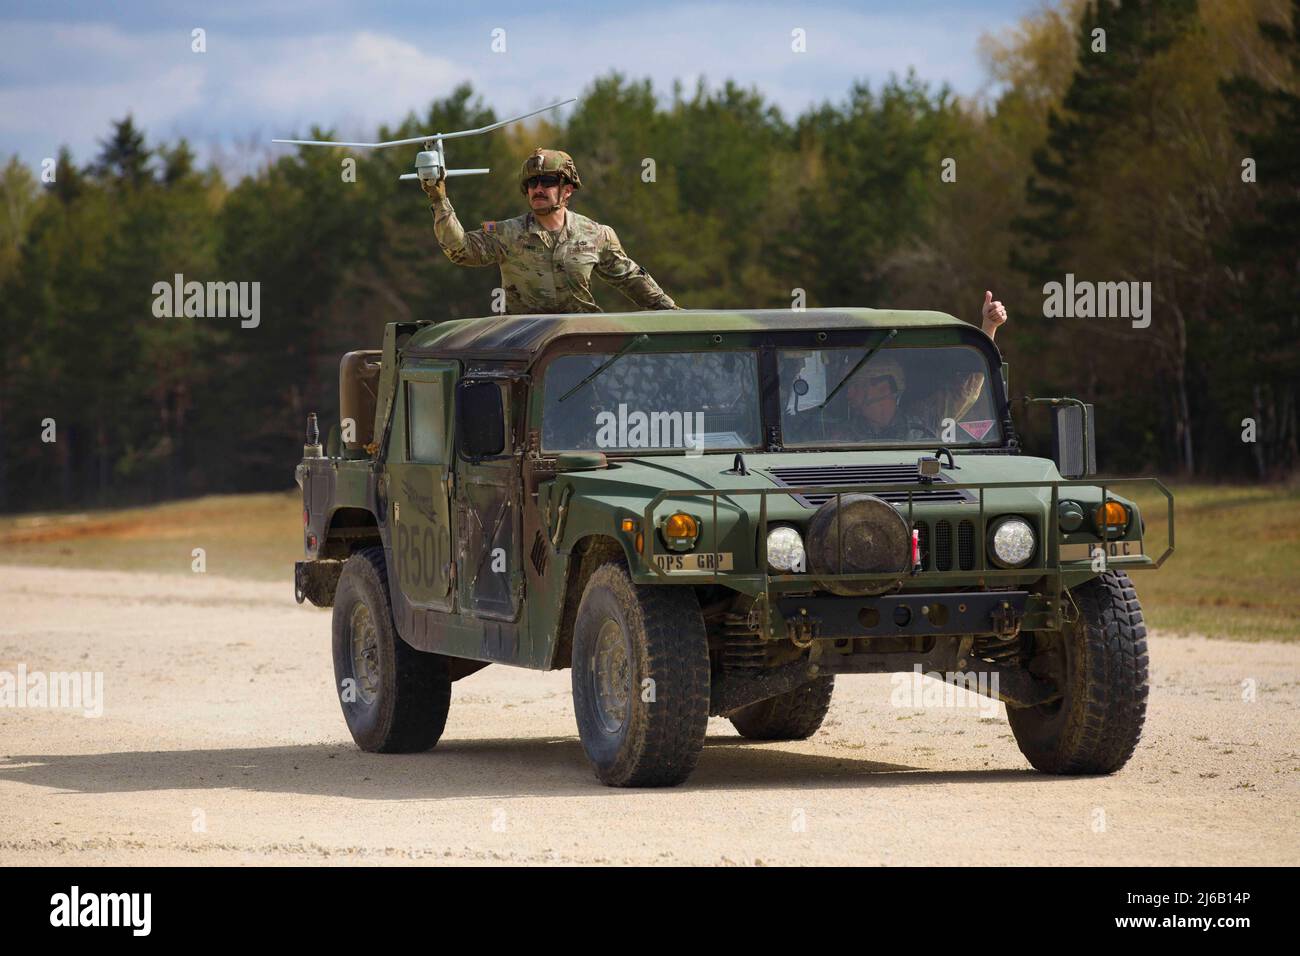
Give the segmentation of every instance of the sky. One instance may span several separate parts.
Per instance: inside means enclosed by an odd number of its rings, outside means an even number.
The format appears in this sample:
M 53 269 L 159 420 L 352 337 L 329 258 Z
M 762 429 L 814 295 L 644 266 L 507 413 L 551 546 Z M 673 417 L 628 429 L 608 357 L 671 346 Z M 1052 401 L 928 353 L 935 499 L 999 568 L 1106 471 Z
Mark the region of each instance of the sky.
M 976 50 L 981 33 L 1000 34 L 1044 0 L 925 0 L 798 3 L 716 2 L 600 3 L 570 0 L 561 4 L 424 0 L 360 3 L 341 0 L 169 0 L 97 0 L 90 2 L 0 0 L 0 157 L 16 154 L 35 167 L 66 144 L 80 164 L 92 158 L 112 121 L 131 113 L 152 142 L 187 137 L 202 156 L 264 150 L 271 137 L 305 136 L 311 124 L 334 129 L 340 137 L 370 139 L 379 123 L 395 123 L 467 80 L 500 117 L 581 94 L 593 79 L 617 70 L 632 79 L 650 78 L 660 96 L 669 96 L 674 78 L 691 91 L 700 76 L 712 87 L 728 79 L 757 88 L 790 118 L 814 103 L 842 101 L 854 81 L 881 82 L 912 67 L 924 79 L 972 96 L 986 89 L 987 77 Z M 206 52 L 192 51 L 194 29 L 203 29 Z M 803 30 L 805 53 L 792 50 L 795 30 Z

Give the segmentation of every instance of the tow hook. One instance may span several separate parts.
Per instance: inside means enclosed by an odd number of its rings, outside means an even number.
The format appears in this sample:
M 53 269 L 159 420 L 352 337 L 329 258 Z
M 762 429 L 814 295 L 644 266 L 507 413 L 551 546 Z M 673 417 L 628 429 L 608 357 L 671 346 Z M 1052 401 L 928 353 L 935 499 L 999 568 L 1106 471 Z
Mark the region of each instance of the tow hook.
M 809 616 L 806 609 L 800 608 L 800 615 L 787 618 L 785 622 L 788 636 L 795 646 L 802 649 L 810 647 L 820 632 L 821 619 Z
M 1020 629 L 1023 614 L 1004 601 L 991 613 L 991 620 L 998 637 L 1006 639 L 1016 637 Z

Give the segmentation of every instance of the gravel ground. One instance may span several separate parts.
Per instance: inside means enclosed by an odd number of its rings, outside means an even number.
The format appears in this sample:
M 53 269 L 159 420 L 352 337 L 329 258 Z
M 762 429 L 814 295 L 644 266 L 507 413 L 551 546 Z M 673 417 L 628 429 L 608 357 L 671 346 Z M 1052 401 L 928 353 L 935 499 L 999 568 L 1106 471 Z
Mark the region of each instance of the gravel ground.
M 0 864 L 426 863 L 945 864 L 1295 864 L 1300 862 L 1300 644 L 1229 642 L 1156 633 L 1151 636 L 1152 688 L 1146 733 L 1131 763 L 1115 777 L 1069 779 L 1038 775 L 1022 759 L 1003 716 L 982 718 L 977 708 L 895 707 L 891 676 L 841 677 L 827 722 L 808 742 L 765 744 L 742 741 L 725 720 L 715 719 L 696 773 L 682 788 L 653 791 L 611 790 L 596 783 L 576 738 L 567 672 L 543 673 L 492 666 L 456 684 L 446 736 L 429 754 L 394 756 L 363 754 L 353 746 L 334 697 L 327 612 L 293 603 L 290 586 L 215 578 L 6 566 L 0 569 L 0 594 L 10 611 L 0 623 L 0 673 L 89 671 L 103 674 L 102 716 L 46 707 L 0 708 Z

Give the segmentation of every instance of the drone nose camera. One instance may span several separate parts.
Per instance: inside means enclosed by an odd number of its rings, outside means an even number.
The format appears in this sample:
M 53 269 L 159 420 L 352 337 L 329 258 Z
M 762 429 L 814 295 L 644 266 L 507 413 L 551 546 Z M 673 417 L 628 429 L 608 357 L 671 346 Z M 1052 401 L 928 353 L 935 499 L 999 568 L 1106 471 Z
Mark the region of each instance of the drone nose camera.
M 429 150 L 418 152 L 415 164 L 418 178 L 422 181 L 436 180 L 441 169 L 441 163 L 437 152 Z

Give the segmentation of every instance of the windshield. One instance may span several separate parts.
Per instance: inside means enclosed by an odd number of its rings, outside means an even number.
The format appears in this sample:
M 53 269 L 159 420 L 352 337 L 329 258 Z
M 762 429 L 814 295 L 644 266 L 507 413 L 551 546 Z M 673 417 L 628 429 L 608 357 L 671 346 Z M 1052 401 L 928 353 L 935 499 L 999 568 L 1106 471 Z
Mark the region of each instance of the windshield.
M 972 346 L 884 348 L 878 351 L 836 391 L 836 387 L 864 356 L 868 347 L 788 350 L 778 352 L 783 440 L 786 446 L 938 443 L 951 446 L 1001 444 L 1002 438 L 988 378 L 990 369 L 985 355 Z M 824 400 L 834 390 L 830 403 Z
M 610 352 L 559 356 L 545 371 L 542 440 L 545 451 L 588 450 L 621 452 L 652 450 L 699 452 L 710 450 L 748 450 L 760 446 L 761 430 L 757 383 L 758 371 L 757 354 L 751 350 L 701 353 L 625 353 L 592 380 L 564 396 L 616 353 Z

